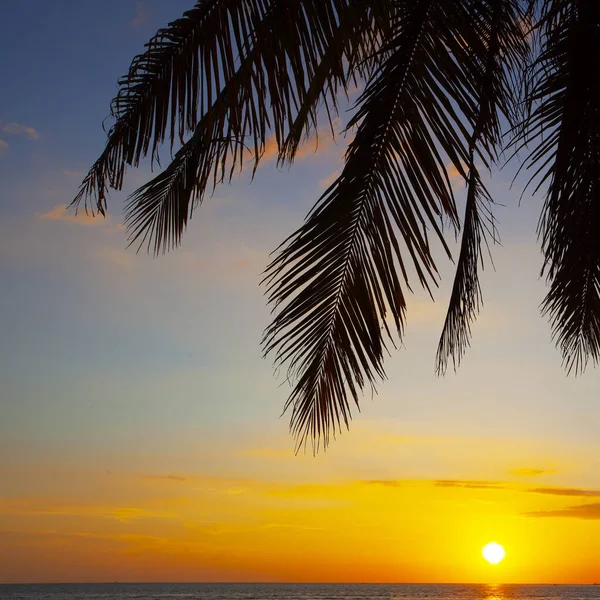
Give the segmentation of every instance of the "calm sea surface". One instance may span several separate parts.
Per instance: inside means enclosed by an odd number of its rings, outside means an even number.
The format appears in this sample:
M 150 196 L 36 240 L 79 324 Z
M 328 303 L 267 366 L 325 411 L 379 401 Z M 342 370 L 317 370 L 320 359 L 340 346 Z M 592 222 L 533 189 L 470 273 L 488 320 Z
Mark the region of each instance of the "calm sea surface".
M 572 600 L 600 600 L 600 585 L 591 586 L 519 585 L 436 585 L 402 584 L 392 585 L 378 584 L 164 584 L 45 584 L 41 585 L 0 585 L 0 600 L 132 600 L 136 599 L 159 600 L 427 600 L 537 600 L 551 599 Z

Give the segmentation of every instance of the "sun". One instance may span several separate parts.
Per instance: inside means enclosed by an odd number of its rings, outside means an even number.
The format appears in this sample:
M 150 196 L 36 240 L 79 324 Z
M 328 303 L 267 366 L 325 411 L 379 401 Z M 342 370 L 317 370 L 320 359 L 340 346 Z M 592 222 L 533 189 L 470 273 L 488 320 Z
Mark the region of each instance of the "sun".
M 483 557 L 491 564 L 495 565 L 501 562 L 505 557 L 506 553 L 503 547 L 499 544 L 495 542 L 490 542 L 483 547 L 482 552 Z

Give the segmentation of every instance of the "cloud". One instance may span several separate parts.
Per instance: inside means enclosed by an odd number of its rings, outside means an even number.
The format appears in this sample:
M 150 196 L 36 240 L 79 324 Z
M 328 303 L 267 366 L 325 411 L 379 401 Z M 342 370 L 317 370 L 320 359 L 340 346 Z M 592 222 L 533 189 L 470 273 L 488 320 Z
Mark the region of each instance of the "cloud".
M 447 174 L 451 181 L 458 180 L 463 180 L 463 177 L 456 167 L 453 163 L 449 163 L 447 166 Z
M 465 187 L 465 181 L 463 176 L 460 172 L 451 161 L 446 167 L 447 174 L 450 181 L 452 187 L 455 192 Z M 466 169 L 466 165 L 463 165 L 463 168 Z
M 439 487 L 465 488 L 466 489 L 505 489 L 505 486 L 500 482 L 482 481 L 470 480 L 437 480 L 433 483 Z
M 6 142 L 2 140 L 0 140 L 0 157 L 4 156 L 7 153 L 9 146 L 10 145 Z
M 403 487 L 406 483 L 406 481 L 400 480 L 365 480 L 360 483 L 367 485 L 376 485 L 380 486 L 397 488 L 398 487 Z
M 323 154 L 328 152 L 335 147 L 335 140 L 329 127 L 326 129 L 320 129 L 317 134 L 311 137 L 304 143 L 299 146 L 296 153 L 295 158 L 300 159 Z
M 160 538 L 155 536 L 140 534 L 131 534 L 101 535 L 84 532 L 75 532 L 52 530 L 36 530 L 30 531 L 8 530 L 0 530 L 0 537 L 6 544 L 24 542 L 30 541 L 38 544 L 48 542 L 90 541 L 97 542 L 116 542 L 121 546 L 138 542 L 165 542 L 164 538 Z
M 0 126 L 0 131 L 8 134 L 17 135 L 25 135 L 31 140 L 37 140 L 40 138 L 40 134 L 35 128 L 31 127 L 14 122 L 10 122 Z
M 525 477 L 534 477 L 544 475 L 549 475 L 557 473 L 556 469 L 531 469 L 525 468 L 523 469 L 516 469 L 509 471 L 509 473 L 516 476 Z
M 524 513 L 525 516 L 537 518 L 547 518 L 551 517 L 574 518 L 590 520 L 600 520 L 600 503 L 594 503 L 590 504 L 586 504 L 569 507 L 564 509 L 535 511 Z
M 319 187 L 322 189 L 327 189 L 338 178 L 342 171 L 341 167 L 331 173 L 330 175 L 323 179 L 319 180 Z
M 150 9 L 146 3 L 142 2 L 136 2 L 135 15 L 131 22 L 131 26 L 135 28 L 140 27 L 148 23 L 150 19 Z
M 398 488 L 413 484 L 428 485 L 433 485 L 437 487 L 452 488 L 502 490 L 507 489 L 505 484 L 501 482 L 484 481 L 474 480 L 421 480 L 417 479 L 413 480 L 391 479 L 383 479 L 381 480 L 365 480 L 360 483 L 368 485 L 375 485 Z
M 47 212 L 43 213 L 36 213 L 37 217 L 42 220 L 63 221 L 92 226 L 105 226 L 110 219 L 110 217 L 92 216 L 91 214 L 84 211 L 74 212 L 67 212 L 68 208 L 67 204 L 57 205 Z
M 160 518 L 169 519 L 174 517 L 170 511 L 156 511 L 143 508 L 124 506 L 80 505 L 65 505 L 41 498 L 0 498 L 0 515 L 9 516 L 74 516 L 109 519 L 126 522 L 136 519 Z
M 68 177 L 74 178 L 80 180 L 84 178 L 85 174 L 84 172 L 80 171 L 65 169 L 62 173 Z
M 276 137 L 273 135 L 266 139 L 265 143 L 264 152 L 262 156 L 262 160 L 267 161 L 271 160 L 277 157 L 278 153 L 278 149 L 277 144 Z
M 360 483 L 367 485 L 377 485 L 389 487 L 402 487 L 408 485 L 433 485 L 437 487 L 450 488 L 494 490 L 512 490 L 517 492 L 542 494 L 566 497 L 600 497 L 600 490 L 591 490 L 575 488 L 536 488 L 523 486 L 500 481 L 470 480 L 458 480 L 444 479 L 440 480 L 414 479 L 384 479 L 380 480 L 362 480 Z
M 100 256 L 103 261 L 105 260 L 120 268 L 128 270 L 133 268 L 135 265 L 135 255 L 131 252 L 127 252 L 116 248 L 106 247 L 101 251 Z
M 301 143 L 298 148 L 295 155 L 295 160 L 319 156 L 323 154 L 329 153 L 338 148 L 343 150 L 348 143 L 347 139 L 343 140 L 338 146 L 329 125 L 325 127 L 321 127 L 308 138 Z M 265 142 L 264 152 L 261 158 L 261 162 L 267 162 L 277 158 L 278 152 L 277 141 L 275 135 L 270 135 Z M 252 161 L 254 155 L 252 150 L 248 148 L 244 160 Z M 334 120 L 334 128 L 341 129 L 339 120 Z
M 356 82 L 354 82 L 354 83 L 350 85 L 346 91 L 347 96 L 352 96 L 356 94 L 362 93 L 363 89 L 364 89 L 362 85 L 361 85 Z
M 184 482 L 190 480 L 189 477 L 170 475 L 150 475 L 143 478 L 146 480 L 160 480 L 165 481 Z
M 530 493 L 544 494 L 549 495 L 573 497 L 600 497 L 600 490 L 589 490 L 577 488 L 534 488 L 529 490 Z

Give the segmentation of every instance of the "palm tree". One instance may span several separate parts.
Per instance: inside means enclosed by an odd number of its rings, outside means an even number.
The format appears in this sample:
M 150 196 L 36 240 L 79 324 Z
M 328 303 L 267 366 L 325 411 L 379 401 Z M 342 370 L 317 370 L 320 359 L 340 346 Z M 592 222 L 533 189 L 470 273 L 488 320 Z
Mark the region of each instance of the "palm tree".
M 590 0 L 200 0 L 183 17 L 159 30 L 131 65 L 112 104 L 113 123 L 105 149 L 84 179 L 74 204 L 105 215 L 108 188 L 120 189 L 127 167 L 137 167 L 144 156 L 155 160 L 163 142 L 179 148 L 169 166 L 130 197 L 125 210 L 130 241 L 157 254 L 177 246 L 191 216 L 211 187 L 235 175 L 249 160 L 255 169 L 264 153 L 267 135 L 275 136 L 280 164 L 292 163 L 300 142 L 324 119 L 333 126 L 339 100 L 358 81 L 364 86 L 347 129 L 354 132 L 341 174 L 323 194 L 299 229 L 284 242 L 264 274 L 267 293 L 275 315 L 264 336 L 264 350 L 286 369 L 294 387 L 285 407 L 291 409 L 291 429 L 299 444 L 327 445 L 331 434 L 347 423 L 363 389 L 384 378 L 383 354 L 403 334 L 410 268 L 427 291 L 439 278 L 432 254 L 433 240 L 451 257 L 442 229 L 445 222 L 462 235 L 453 288 L 436 358 L 437 371 L 444 374 L 450 361 L 456 369 L 469 343 L 470 329 L 482 302 L 478 273 L 484 248 L 497 237 L 492 200 L 480 175 L 480 165 L 489 168 L 507 154 L 523 153 L 536 191 L 543 187 L 546 198 L 538 227 L 549 291 L 541 309 L 548 315 L 567 370 L 579 372 L 600 358 L 600 1 Z M 453 168 L 464 178 L 467 191 L 464 217 L 459 216 L 447 169 Z

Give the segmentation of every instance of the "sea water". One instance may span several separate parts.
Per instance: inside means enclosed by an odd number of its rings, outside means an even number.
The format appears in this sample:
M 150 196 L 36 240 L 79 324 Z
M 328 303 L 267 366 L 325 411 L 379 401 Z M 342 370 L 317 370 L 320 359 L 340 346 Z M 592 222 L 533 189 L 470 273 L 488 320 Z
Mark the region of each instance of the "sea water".
M 0 585 L 0 600 L 306 600 L 560 600 L 600 600 L 600 585 L 500 585 L 466 584 L 462 585 L 418 584 L 269 584 L 248 583 L 122 584 L 26 584 Z

